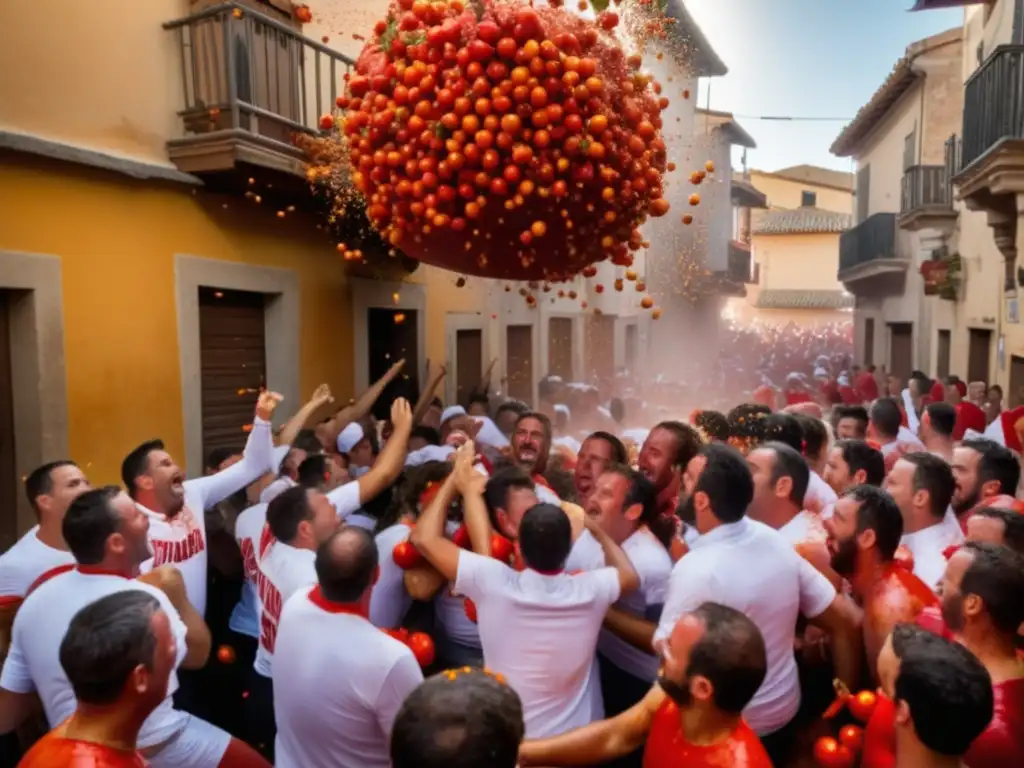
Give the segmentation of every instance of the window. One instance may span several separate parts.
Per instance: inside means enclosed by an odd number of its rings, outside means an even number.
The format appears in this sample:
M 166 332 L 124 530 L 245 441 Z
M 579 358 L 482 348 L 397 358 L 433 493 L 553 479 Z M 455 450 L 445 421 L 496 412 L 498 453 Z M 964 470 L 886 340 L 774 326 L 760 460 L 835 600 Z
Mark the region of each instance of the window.
M 908 134 L 905 138 L 903 157 L 903 170 L 905 171 L 915 165 L 916 155 L 916 126 L 915 130 Z
M 801 207 L 816 207 L 816 192 L 804 190 L 801 193 Z
M 861 223 L 868 217 L 870 194 L 870 164 L 857 170 L 856 188 L 857 224 Z

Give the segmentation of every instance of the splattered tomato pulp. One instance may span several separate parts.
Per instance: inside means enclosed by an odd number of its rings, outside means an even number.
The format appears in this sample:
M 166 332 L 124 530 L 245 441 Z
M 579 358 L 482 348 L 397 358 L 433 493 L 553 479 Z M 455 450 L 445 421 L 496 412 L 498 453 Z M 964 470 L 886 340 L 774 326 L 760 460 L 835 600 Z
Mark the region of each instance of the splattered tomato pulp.
M 627 268 L 643 241 L 638 228 L 647 217 L 667 214 L 662 177 L 667 162 L 656 82 L 640 69 L 640 56 L 627 57 L 616 39 L 602 27 L 560 8 L 534 8 L 522 2 L 396 0 L 363 51 L 338 106 L 354 184 L 365 198 L 368 218 L 392 245 L 419 260 L 468 274 L 527 280 L 562 280 L 605 258 Z

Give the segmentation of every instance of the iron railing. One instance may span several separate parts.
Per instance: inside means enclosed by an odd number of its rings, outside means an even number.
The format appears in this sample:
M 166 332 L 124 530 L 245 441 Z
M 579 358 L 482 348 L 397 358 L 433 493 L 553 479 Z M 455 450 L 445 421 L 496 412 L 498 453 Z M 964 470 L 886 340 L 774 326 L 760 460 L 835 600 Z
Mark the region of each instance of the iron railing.
M 344 77 L 354 63 L 350 58 L 302 35 L 288 25 L 236 3 L 228 2 L 164 24 L 164 28 L 175 32 L 178 38 L 186 107 L 180 111 L 186 133 L 194 135 L 230 131 L 242 131 L 268 142 L 291 146 L 291 136 L 296 132 L 317 135 L 321 115 L 331 112 L 344 84 Z
M 750 251 L 730 245 L 728 251 L 728 258 L 726 274 L 726 278 L 732 282 L 743 284 L 747 284 L 751 282 L 751 255 Z
M 958 135 L 954 134 L 945 142 L 944 160 L 947 177 L 950 181 L 958 174 L 961 168 L 962 150 L 962 143 Z
M 1004 138 L 1024 139 L 1024 45 L 1001 45 L 996 48 L 981 66 L 966 82 L 962 139 L 962 150 L 960 168 L 966 169 Z
M 914 165 L 905 170 L 901 186 L 901 214 L 904 215 L 925 208 L 947 208 L 952 210 L 953 195 L 949 176 L 945 165 Z
M 869 217 L 852 229 L 840 235 L 840 247 L 839 270 L 841 272 L 872 261 L 882 259 L 897 259 L 897 213 L 877 213 Z

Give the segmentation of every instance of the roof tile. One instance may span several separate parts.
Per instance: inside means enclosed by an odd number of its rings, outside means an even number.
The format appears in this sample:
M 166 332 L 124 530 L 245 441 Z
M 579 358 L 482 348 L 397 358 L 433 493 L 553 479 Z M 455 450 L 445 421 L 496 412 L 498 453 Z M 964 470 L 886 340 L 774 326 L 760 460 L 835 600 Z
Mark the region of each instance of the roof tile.
M 773 209 L 765 211 L 754 211 L 752 218 L 752 234 L 759 235 L 811 234 L 826 233 L 842 233 L 852 227 L 853 219 L 851 214 L 838 213 L 813 207 L 805 207 L 796 209 Z

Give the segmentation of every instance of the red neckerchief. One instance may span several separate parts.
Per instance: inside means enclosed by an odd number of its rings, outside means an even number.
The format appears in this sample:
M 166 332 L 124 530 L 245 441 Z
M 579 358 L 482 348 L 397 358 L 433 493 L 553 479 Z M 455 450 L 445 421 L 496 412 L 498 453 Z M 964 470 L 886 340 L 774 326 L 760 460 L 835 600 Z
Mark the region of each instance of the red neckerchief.
M 550 485 L 542 475 L 538 473 L 531 478 L 535 484 L 535 485 L 539 485 L 553 491 Z
M 74 563 L 60 565 L 53 568 L 40 575 L 29 587 L 25 594 L 25 599 L 34 591 L 44 583 L 52 578 L 76 568 Z
M 353 603 L 341 603 L 328 600 L 323 594 L 319 585 L 314 587 L 309 593 L 308 598 L 315 605 L 326 612 L 334 614 L 346 614 L 355 615 L 368 620 L 368 611 L 361 605 Z
M 485 455 L 481 454 L 479 457 L 479 462 L 485 469 L 489 475 L 493 474 L 493 466 L 489 460 Z

